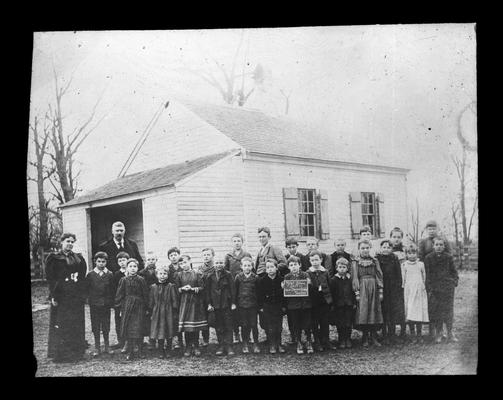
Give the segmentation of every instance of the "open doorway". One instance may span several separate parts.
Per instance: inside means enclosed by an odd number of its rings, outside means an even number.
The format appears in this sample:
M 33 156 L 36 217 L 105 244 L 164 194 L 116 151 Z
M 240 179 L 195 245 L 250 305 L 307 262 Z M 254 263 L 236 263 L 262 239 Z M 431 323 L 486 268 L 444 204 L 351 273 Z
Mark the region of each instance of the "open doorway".
M 115 204 L 107 206 L 92 208 L 90 210 L 91 231 L 92 255 L 97 252 L 100 244 L 112 237 L 111 232 L 112 224 L 117 221 L 123 222 L 126 229 L 126 237 L 133 240 L 137 243 L 140 254 L 144 256 L 144 238 L 143 219 L 142 200 L 135 200 L 127 202 Z

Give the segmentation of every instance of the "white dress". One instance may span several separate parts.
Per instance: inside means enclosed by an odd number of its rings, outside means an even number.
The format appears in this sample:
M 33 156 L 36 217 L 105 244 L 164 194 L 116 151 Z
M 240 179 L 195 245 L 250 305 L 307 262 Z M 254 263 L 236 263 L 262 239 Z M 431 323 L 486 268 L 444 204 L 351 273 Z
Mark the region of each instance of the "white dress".
M 411 262 L 407 260 L 402 263 L 402 286 L 404 289 L 405 315 L 407 321 L 422 322 L 429 322 L 427 296 L 425 285 L 425 270 L 424 263 L 420 261 Z

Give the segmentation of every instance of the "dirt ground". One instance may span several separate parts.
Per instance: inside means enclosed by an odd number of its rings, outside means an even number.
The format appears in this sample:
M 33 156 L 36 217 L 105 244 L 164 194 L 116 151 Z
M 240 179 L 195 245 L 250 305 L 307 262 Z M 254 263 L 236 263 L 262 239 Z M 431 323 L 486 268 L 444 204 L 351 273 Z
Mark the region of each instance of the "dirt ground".
M 294 347 L 290 347 L 287 353 L 282 355 L 252 354 L 245 355 L 240 353 L 241 345 L 236 346 L 236 357 L 218 357 L 214 355 L 216 348 L 216 336 L 211 328 L 210 345 L 201 357 L 183 358 L 180 353 L 174 353 L 166 360 L 157 359 L 155 352 L 147 352 L 147 359 L 126 362 L 124 354 L 103 355 L 95 359 L 91 358 L 88 351 L 84 360 L 74 363 L 56 364 L 46 358 L 49 309 L 40 306 L 47 298 L 47 289 L 45 285 L 32 285 L 34 351 L 38 364 L 36 377 L 57 376 L 177 376 L 230 375 L 331 375 L 343 374 L 350 375 L 366 374 L 391 375 L 414 374 L 418 375 L 431 374 L 447 375 L 454 374 L 475 374 L 477 370 L 478 348 L 478 305 L 477 301 L 478 283 L 477 271 L 460 272 L 460 279 L 455 298 L 455 333 L 459 339 L 459 343 L 445 343 L 437 345 L 399 345 L 363 348 L 359 344 L 359 331 L 353 331 L 353 338 L 356 345 L 352 349 L 338 350 L 308 355 L 296 355 Z M 88 309 L 86 306 L 86 336 L 90 344 L 93 344 Z M 337 338 L 335 328 L 331 327 L 330 340 Z M 288 333 L 285 317 L 283 334 L 285 339 Z M 111 343 L 115 343 L 115 333 L 111 331 Z M 260 329 L 260 341 L 264 339 L 264 334 Z

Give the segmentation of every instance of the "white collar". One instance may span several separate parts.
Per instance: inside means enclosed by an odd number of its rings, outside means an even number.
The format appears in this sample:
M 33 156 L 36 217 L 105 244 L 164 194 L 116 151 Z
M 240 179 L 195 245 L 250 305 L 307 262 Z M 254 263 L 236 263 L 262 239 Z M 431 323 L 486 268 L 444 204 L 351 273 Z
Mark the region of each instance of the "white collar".
M 100 275 L 101 272 L 103 272 L 105 274 L 109 272 L 109 270 L 105 267 L 103 270 L 103 271 L 100 270 L 96 267 L 92 270 L 96 273 Z
M 118 246 L 119 246 L 123 247 L 124 243 L 124 238 L 122 238 L 120 242 L 118 241 L 114 238 L 113 239 L 114 243 Z
M 309 271 L 313 272 L 320 271 L 322 272 L 325 271 L 327 270 L 322 266 L 320 266 L 320 268 L 316 270 L 317 269 L 315 269 L 311 266 L 309 269 Z

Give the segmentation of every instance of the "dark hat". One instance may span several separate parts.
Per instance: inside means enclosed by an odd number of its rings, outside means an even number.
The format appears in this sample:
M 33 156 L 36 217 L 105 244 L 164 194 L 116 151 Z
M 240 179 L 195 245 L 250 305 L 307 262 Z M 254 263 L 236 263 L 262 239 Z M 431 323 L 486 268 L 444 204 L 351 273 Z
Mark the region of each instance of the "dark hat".
M 437 222 L 434 220 L 429 220 L 426 224 L 425 226 L 426 228 L 429 227 L 438 227 Z

